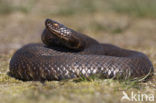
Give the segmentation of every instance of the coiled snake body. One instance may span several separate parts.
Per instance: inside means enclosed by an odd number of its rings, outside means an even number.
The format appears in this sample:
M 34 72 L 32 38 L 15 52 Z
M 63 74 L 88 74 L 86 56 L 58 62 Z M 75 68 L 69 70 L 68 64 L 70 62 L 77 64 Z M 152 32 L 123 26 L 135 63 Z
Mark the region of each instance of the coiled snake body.
M 95 40 L 83 34 L 77 32 L 53 20 L 47 19 L 45 22 L 46 27 L 41 37 L 44 44 L 29 44 L 16 51 L 16 52 L 11 59 L 10 64 L 10 74 L 14 77 L 23 80 L 59 80 L 66 79 L 75 78 L 83 76 L 84 77 L 88 77 L 92 75 L 99 75 L 104 78 L 113 78 L 117 79 L 119 78 L 124 79 L 141 77 L 153 73 L 153 68 L 152 64 L 146 55 L 142 53 L 134 51 L 124 49 L 114 46 L 110 44 L 102 44 Z

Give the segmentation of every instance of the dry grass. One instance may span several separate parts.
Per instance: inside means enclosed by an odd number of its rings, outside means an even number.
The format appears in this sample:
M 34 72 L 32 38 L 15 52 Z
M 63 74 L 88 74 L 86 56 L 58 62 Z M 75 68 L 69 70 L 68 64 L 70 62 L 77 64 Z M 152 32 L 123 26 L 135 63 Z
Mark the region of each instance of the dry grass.
M 23 45 L 34 42 L 40 42 L 40 35 L 44 27 L 44 22 L 45 18 L 50 18 L 59 21 L 68 26 L 91 36 L 104 43 L 109 43 L 117 45 L 126 48 L 136 50 L 143 52 L 148 55 L 152 62 L 155 68 L 156 66 L 156 46 L 155 48 L 156 42 L 156 20 L 154 19 L 156 14 L 155 1 L 151 0 L 147 4 L 151 6 L 146 6 L 147 2 L 142 2 L 139 0 L 78 0 L 75 1 L 71 0 L 64 0 L 60 1 L 56 0 L 32 0 L 34 1 L 29 0 L 22 2 L 25 0 L 0 0 L 0 95 L 0 99 L 1 103 L 36 103 L 34 102 L 42 103 L 49 103 L 53 102 L 58 103 L 66 103 L 71 102 L 80 103 L 78 102 L 87 103 L 109 103 L 114 103 L 121 102 L 126 103 L 129 101 L 121 101 L 122 91 L 126 91 L 129 95 L 132 91 L 136 93 L 154 94 L 156 98 L 156 72 L 152 79 L 146 82 L 128 81 L 118 81 L 110 79 L 103 80 L 101 79 L 96 79 L 89 81 L 83 80 L 70 80 L 58 82 L 58 81 L 45 82 L 44 84 L 39 82 L 23 82 L 15 79 L 8 76 L 7 73 L 9 69 L 9 61 L 14 52 Z

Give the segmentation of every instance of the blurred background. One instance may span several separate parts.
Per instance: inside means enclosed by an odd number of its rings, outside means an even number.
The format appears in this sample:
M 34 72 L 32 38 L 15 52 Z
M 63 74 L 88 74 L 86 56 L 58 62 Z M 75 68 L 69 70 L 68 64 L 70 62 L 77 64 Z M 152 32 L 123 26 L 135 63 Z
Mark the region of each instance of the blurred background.
M 83 33 L 91 36 L 97 39 L 102 42 L 107 42 L 122 46 L 144 46 L 146 45 L 146 47 L 151 46 L 155 44 L 154 40 L 156 40 L 156 19 L 155 21 L 156 15 L 156 0 L 43 0 L 0 0 L 0 51 L 4 51 L 4 48 L 7 49 L 15 48 L 16 49 L 25 44 L 33 42 L 40 42 L 40 35 L 44 27 L 44 22 L 46 18 L 49 18 L 60 22 L 74 29 Z
M 0 0 L 0 62 L 0 76 L 1 84 L 0 95 L 3 99 L 1 103 L 6 102 L 12 101 L 20 103 L 20 100 L 29 100 L 30 98 L 30 103 L 34 101 L 46 101 L 50 100 L 67 102 L 71 101 L 84 102 L 86 101 L 91 102 L 100 102 L 104 100 L 108 102 L 113 102 L 112 97 L 116 99 L 116 101 L 120 102 L 120 95 L 123 95 L 108 89 L 111 85 L 105 86 L 106 90 L 102 87 L 106 85 L 100 84 L 102 88 L 95 89 L 97 85 L 95 81 L 95 87 L 89 87 L 85 83 L 79 86 L 82 87 L 86 87 L 86 89 L 81 91 L 79 87 L 74 86 L 79 84 L 70 83 L 65 86 L 66 90 L 61 89 L 61 92 L 54 87 L 60 86 L 60 83 L 49 83 L 48 87 L 51 91 L 47 92 L 46 90 L 43 91 L 39 89 L 42 88 L 41 84 L 25 83 L 24 84 L 7 76 L 6 74 L 8 70 L 9 61 L 13 53 L 19 48 L 25 44 L 32 43 L 41 42 L 41 34 L 44 28 L 44 22 L 46 18 L 49 18 L 58 21 L 63 24 L 77 31 L 81 32 L 94 38 L 101 42 L 106 43 L 110 43 L 124 48 L 136 50 L 141 51 L 147 54 L 152 61 L 155 67 L 156 63 L 156 4 L 156 0 Z M 26 90 L 28 93 L 27 97 L 23 97 L 24 93 L 22 92 Z M 11 94 L 13 94 L 23 99 L 18 99 Z M 38 96 L 31 98 L 32 94 Z M 32 93 L 39 93 L 43 96 L 38 95 Z M 83 97 L 86 99 L 81 99 L 81 92 Z M 29 89 L 33 87 L 33 91 L 29 90 Z M 74 90 L 72 91 L 68 90 L 71 88 Z M 99 98 L 95 101 L 96 96 Z M 154 88 L 150 88 L 152 92 Z M 11 99 L 7 99 L 9 95 Z M 76 89 L 80 91 L 73 91 Z M 78 99 L 74 100 L 76 96 Z M 25 88 L 24 90 L 21 86 Z M 89 91 L 86 90 L 89 88 Z M 57 91 L 52 90 L 56 89 Z

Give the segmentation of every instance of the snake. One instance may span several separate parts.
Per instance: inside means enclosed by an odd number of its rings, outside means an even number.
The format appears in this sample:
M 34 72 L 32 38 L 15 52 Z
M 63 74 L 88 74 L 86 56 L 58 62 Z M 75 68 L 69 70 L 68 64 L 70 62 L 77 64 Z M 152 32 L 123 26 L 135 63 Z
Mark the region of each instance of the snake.
M 130 79 L 134 79 L 152 75 L 154 70 L 152 63 L 149 59 L 144 53 L 132 50 L 121 48 L 112 44 L 102 43 L 86 35 L 72 29 L 54 20 L 46 19 L 45 22 L 45 27 L 41 35 L 41 39 L 43 43 L 33 43 L 27 44 L 22 47 L 15 52 L 12 57 L 10 61 L 9 68 L 9 74 L 13 77 L 20 80 L 27 81 L 41 81 L 48 80 L 46 81 L 56 80 L 60 80 L 78 78 L 87 78 L 95 76 L 105 79 L 123 79 L 125 80 Z

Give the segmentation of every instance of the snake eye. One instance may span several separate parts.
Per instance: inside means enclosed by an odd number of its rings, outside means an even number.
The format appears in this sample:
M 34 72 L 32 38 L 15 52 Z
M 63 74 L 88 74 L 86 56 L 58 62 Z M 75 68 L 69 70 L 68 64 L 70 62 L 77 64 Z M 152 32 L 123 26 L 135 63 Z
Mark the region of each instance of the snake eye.
M 59 28 L 59 25 L 56 23 L 55 23 L 52 25 L 56 28 Z

